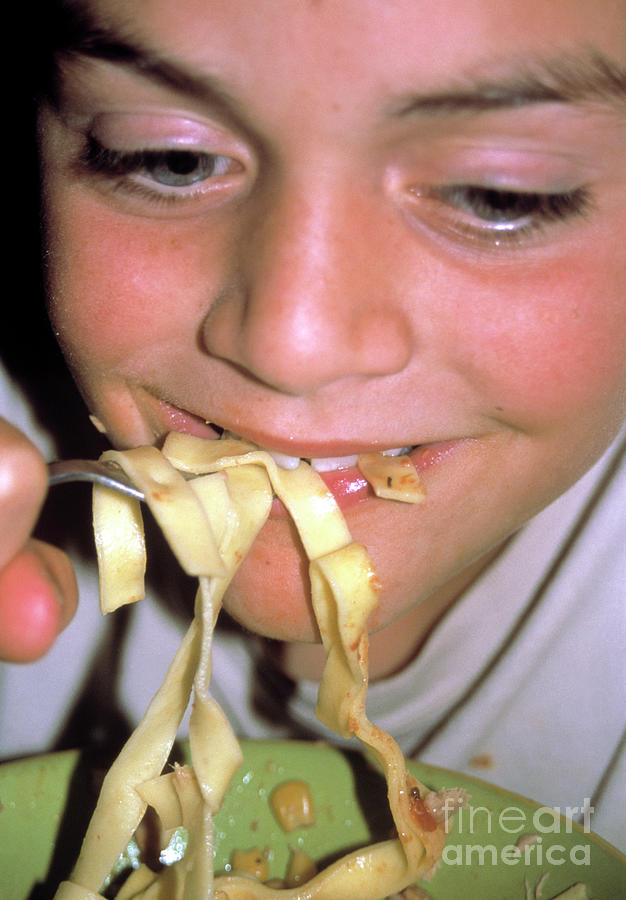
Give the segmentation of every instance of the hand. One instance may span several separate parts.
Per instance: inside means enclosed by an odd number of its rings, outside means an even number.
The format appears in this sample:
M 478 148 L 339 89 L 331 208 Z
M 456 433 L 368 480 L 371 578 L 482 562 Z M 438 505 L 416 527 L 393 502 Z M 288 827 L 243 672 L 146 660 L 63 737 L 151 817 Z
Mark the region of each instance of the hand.
M 31 538 L 31 532 L 36 522 L 47 490 L 47 472 L 43 458 L 35 446 L 20 432 L 4 420 L 0 420 L 0 659 L 11 662 L 28 662 L 39 658 L 49 650 L 59 633 L 72 618 L 77 604 L 76 580 L 69 559 L 60 549 Z

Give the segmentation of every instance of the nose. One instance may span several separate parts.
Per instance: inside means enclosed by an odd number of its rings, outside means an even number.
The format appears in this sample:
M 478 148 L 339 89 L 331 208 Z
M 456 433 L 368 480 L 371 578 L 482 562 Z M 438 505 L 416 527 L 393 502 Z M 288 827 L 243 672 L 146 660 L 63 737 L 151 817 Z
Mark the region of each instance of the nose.
M 305 186 L 292 183 L 269 193 L 243 228 L 234 250 L 229 287 L 223 291 L 206 316 L 202 334 L 207 353 L 231 362 L 265 385 L 287 394 L 305 395 L 343 379 L 355 377 L 375 378 L 397 373 L 407 365 L 411 354 L 411 332 L 394 285 L 394 269 L 385 250 L 380 220 L 358 190 L 333 183 L 323 184 L 309 178 Z

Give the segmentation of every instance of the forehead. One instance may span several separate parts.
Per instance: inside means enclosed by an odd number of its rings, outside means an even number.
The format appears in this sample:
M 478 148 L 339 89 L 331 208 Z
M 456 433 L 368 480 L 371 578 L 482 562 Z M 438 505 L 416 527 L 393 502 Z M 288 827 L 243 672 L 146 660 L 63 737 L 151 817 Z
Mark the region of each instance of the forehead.
M 327 75 L 383 68 L 390 78 L 410 67 L 413 73 L 435 80 L 455 72 L 479 70 L 481 66 L 531 53 L 573 52 L 582 47 L 596 47 L 621 62 L 626 58 L 626 2 L 620 0 L 508 0 L 367 0 L 171 0 L 72 0 L 61 0 L 61 4 L 83 13 L 105 28 L 121 29 L 130 36 L 138 36 L 176 55 L 182 54 L 197 65 L 218 64 L 236 54 L 241 71 L 263 64 L 278 75 L 283 64 L 293 76 L 313 62 Z
M 212 97 L 222 96 L 228 106 L 241 112 L 262 107 L 280 119 L 309 121 L 309 109 L 324 109 L 328 128 L 348 109 L 362 122 L 408 109 L 430 113 L 475 111 L 539 101 L 605 100 L 623 117 L 626 92 L 626 16 L 622 15 L 626 0 L 602 0 L 603 16 L 597 16 L 597 0 L 497 0 L 372 0 L 200 0 L 67 0 L 51 0 L 65 11 L 56 26 L 59 46 L 115 62 L 203 100 L 206 84 Z
M 302 127 L 320 128 L 320 110 L 333 134 L 345 131 L 344 114 L 348 110 L 354 123 L 386 121 L 408 110 L 427 114 L 479 112 L 531 103 L 600 101 L 623 119 L 626 94 L 626 16 L 621 15 L 626 0 L 601 0 L 605 14 L 597 16 L 597 0 L 497 0 L 377 0 L 200 0 L 64 0 L 50 0 L 66 13 L 57 21 L 58 46 L 80 54 L 123 64 L 124 70 L 147 76 L 149 80 L 197 98 L 202 104 L 208 95 L 257 128 L 255 117 L 262 109 L 266 127 L 289 121 L 292 133 Z

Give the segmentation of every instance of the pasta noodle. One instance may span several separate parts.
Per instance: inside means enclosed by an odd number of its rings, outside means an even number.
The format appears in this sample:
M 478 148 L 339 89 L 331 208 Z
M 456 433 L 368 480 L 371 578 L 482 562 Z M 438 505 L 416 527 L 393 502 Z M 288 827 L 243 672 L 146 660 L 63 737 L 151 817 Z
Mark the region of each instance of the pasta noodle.
M 144 716 L 108 772 L 71 879 L 59 887 L 55 900 L 101 900 L 102 885 L 141 821 L 148 804 L 157 809 L 165 836 L 182 824 L 190 834 L 184 858 L 156 874 L 143 865 L 131 875 L 118 896 L 123 900 L 261 900 L 278 896 L 287 900 L 374 900 L 399 891 L 425 874 L 441 856 L 446 832 L 423 803 L 426 790 L 408 771 L 401 751 L 391 736 L 368 721 L 365 706 L 368 678 L 368 643 L 366 622 L 377 601 L 377 580 L 365 548 L 353 542 L 337 504 L 319 476 L 304 461 L 294 470 L 281 470 L 268 453 L 237 439 L 210 441 L 174 432 L 167 437 L 162 452 L 150 446 L 127 451 L 107 451 L 104 457 L 115 460 L 137 484 L 184 570 L 199 577 L 194 618 L 162 684 Z M 240 874 L 214 876 L 212 821 L 233 774 L 242 761 L 240 748 L 223 712 L 210 694 L 212 636 L 224 592 L 268 516 L 274 494 L 281 499 L 293 519 L 310 562 L 312 601 L 327 659 L 316 710 L 320 719 L 342 736 L 356 736 L 378 762 L 384 774 L 397 837 L 354 852 L 319 873 L 303 885 L 278 890 Z M 94 519 L 100 574 L 101 602 L 104 613 L 144 595 L 145 554 L 139 502 L 98 487 L 94 488 Z M 162 775 L 180 724 L 192 695 L 189 740 L 193 769 L 183 767 Z

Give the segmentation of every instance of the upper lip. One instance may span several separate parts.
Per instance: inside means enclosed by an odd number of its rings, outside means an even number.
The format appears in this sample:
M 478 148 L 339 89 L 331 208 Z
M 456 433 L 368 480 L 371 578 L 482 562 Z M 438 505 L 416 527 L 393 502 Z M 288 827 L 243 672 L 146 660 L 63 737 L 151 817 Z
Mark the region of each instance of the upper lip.
M 306 459 L 338 457 L 353 455 L 369 452 L 386 450 L 398 447 L 415 446 L 417 442 L 398 438 L 395 443 L 390 438 L 384 441 L 370 440 L 355 440 L 346 438 L 302 439 L 301 436 L 282 435 L 272 432 L 267 432 L 252 426 L 224 421 L 217 423 L 168 401 L 161 401 L 164 407 L 168 407 L 184 417 L 188 416 L 190 420 L 206 424 L 207 432 L 211 427 L 215 432 L 217 437 L 220 430 L 228 431 L 244 440 L 250 441 L 266 450 Z M 184 430 L 182 427 L 175 430 Z
M 243 429 L 233 429 L 234 433 L 243 439 L 258 445 L 264 449 L 304 459 L 338 457 L 384 450 L 402 446 L 408 446 L 413 444 L 400 442 L 396 444 L 377 442 L 356 442 L 351 440 L 333 439 L 303 441 L 295 438 L 285 438 L 272 434 L 268 434 L 256 429 L 247 427 Z

